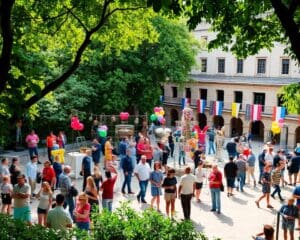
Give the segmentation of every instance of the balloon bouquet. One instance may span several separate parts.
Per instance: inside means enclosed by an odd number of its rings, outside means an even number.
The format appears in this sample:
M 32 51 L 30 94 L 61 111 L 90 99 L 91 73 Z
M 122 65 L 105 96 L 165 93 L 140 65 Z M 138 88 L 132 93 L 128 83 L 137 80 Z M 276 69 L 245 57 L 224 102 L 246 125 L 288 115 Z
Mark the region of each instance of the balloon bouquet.
M 281 128 L 282 128 L 284 124 L 284 120 L 285 119 L 281 118 L 277 121 L 273 121 L 271 127 L 271 133 L 272 131 L 273 135 L 276 135 L 280 133 L 281 132 Z
M 84 129 L 84 124 L 80 122 L 79 118 L 77 116 L 73 116 L 72 118 L 71 116 L 71 125 L 70 123 L 71 128 L 75 131 L 83 131 Z
M 98 133 L 100 137 L 105 138 L 107 136 L 107 132 L 108 128 L 106 125 L 103 125 L 98 128 Z
M 164 125 L 166 123 L 166 119 L 164 118 L 165 112 L 163 108 L 161 107 L 155 107 L 154 109 L 154 113 L 150 115 L 150 120 L 154 123 L 158 123 L 162 125 Z

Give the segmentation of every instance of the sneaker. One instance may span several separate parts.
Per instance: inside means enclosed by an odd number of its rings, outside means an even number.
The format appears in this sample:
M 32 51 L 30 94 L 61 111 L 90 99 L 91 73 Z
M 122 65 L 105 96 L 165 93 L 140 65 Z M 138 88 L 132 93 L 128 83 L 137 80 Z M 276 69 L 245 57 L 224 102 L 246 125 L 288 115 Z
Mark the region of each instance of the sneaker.
M 274 207 L 271 205 L 267 205 L 267 208 L 273 209 Z
M 146 201 L 142 199 L 141 202 L 145 204 L 148 203 Z
M 135 194 L 135 192 L 128 192 L 128 194 Z
M 214 212 L 216 211 L 216 209 L 212 209 L 209 211 Z
M 275 196 L 271 194 L 271 196 L 274 200 L 275 198 Z
M 126 193 L 123 189 L 122 192 L 121 190 L 122 194 L 126 194 Z
M 140 196 L 138 194 L 137 199 L 137 201 L 140 202 Z

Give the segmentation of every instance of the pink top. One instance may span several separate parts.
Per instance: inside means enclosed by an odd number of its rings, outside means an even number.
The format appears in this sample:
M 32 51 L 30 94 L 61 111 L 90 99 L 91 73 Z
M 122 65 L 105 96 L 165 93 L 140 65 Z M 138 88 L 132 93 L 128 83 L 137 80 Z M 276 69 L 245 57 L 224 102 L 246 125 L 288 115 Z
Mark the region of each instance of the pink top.
M 29 134 L 28 136 L 27 134 L 26 141 L 26 142 L 30 148 L 32 147 L 36 147 L 39 141 L 39 138 L 37 134 Z
M 82 207 L 78 204 L 76 206 L 76 211 L 81 214 L 84 214 L 84 211 L 88 210 L 86 211 L 90 212 L 90 204 L 88 203 L 86 204 Z M 88 216 L 85 218 L 76 217 L 76 222 L 90 222 L 90 218 L 88 213 Z

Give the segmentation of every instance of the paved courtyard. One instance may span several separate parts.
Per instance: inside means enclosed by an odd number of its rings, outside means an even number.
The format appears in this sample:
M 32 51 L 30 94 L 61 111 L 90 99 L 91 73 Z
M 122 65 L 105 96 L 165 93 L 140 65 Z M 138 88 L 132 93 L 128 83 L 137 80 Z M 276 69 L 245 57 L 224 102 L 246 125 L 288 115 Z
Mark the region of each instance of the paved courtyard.
M 228 198 L 226 192 L 221 193 L 221 215 L 210 212 L 211 206 L 210 193 L 206 179 L 201 195 L 201 203 L 197 203 L 193 198 L 192 205 L 191 218 L 197 230 L 205 232 L 209 239 L 213 239 L 213 237 L 219 237 L 225 240 L 238 240 L 251 239 L 251 236 L 261 231 L 263 224 L 267 224 L 276 225 L 276 214 L 281 205 L 279 200 L 271 199 L 271 203 L 275 209 L 270 209 L 266 208 L 265 199 L 260 202 L 261 209 L 258 209 L 254 201 L 261 195 L 261 186 L 253 187 L 253 185 L 245 187 L 244 193 L 238 192 L 232 197 Z M 130 201 L 130 206 L 139 211 L 149 207 L 150 199 L 151 201 L 150 188 L 148 185 L 146 200 L 149 204 L 139 204 L 135 195 L 123 195 L 120 191 L 123 177 L 120 172 L 119 178 L 115 187 L 115 195 L 113 207 L 115 208 L 119 206 L 122 201 Z M 179 198 L 176 201 L 176 219 L 181 220 L 183 216 Z M 259 154 L 263 146 L 261 142 L 253 142 L 253 150 L 256 156 Z M 287 186 L 282 189 L 282 196 L 286 199 L 291 195 L 292 187 Z M 34 200 L 32 204 L 32 211 L 33 221 L 37 223 L 37 216 L 36 209 L 38 201 Z M 133 191 L 137 193 L 139 189 L 137 180 L 134 176 L 132 180 Z M 162 195 L 161 206 L 162 214 L 165 214 L 165 203 Z M 74 179 L 77 187 L 81 189 L 82 183 L 81 179 Z M 168 165 L 174 168 L 174 159 L 169 159 Z M 224 162 L 218 162 L 219 167 L 223 172 Z M 224 159 L 227 159 L 227 154 L 224 149 L 223 154 Z M 176 161 L 175 166 L 178 169 L 176 151 L 175 156 Z M 280 230 L 279 239 L 283 239 L 282 237 L 283 233 Z M 42 163 L 46 159 L 44 154 L 41 158 Z M 22 168 L 24 168 L 26 161 L 22 160 Z M 258 166 L 256 166 L 256 178 L 258 175 Z M 188 164 L 192 166 L 192 161 L 189 159 Z M 213 159 L 213 156 L 208 156 L 208 158 Z M 43 166 L 39 164 L 39 169 Z M 41 187 L 38 185 L 37 190 Z

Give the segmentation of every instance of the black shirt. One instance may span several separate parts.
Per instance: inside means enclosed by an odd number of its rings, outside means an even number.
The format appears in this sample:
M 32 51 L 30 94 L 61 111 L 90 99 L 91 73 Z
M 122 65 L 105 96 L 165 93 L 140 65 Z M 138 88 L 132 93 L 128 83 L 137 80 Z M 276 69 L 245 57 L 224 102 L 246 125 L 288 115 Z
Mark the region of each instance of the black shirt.
M 238 168 L 236 163 L 232 162 L 228 162 L 227 164 L 226 162 L 224 169 L 224 173 L 226 178 L 235 178 L 237 176 L 237 172 Z
M 166 177 L 163 182 L 162 187 L 167 187 L 172 186 L 177 184 L 177 180 L 176 177 L 174 177 L 170 178 Z M 174 193 L 176 192 L 176 188 L 172 189 L 165 189 L 165 193 Z

